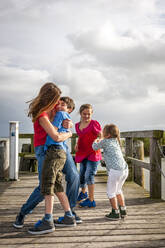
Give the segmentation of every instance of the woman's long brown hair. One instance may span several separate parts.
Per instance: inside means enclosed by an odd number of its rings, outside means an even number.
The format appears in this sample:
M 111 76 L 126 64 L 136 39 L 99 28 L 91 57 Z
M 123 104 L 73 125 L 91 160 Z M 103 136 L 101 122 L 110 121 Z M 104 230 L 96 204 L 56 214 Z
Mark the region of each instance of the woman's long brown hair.
M 49 83 L 45 83 L 41 88 L 38 95 L 33 99 L 27 102 L 30 102 L 29 106 L 28 115 L 32 120 L 34 123 L 36 120 L 42 112 L 47 111 L 52 109 L 59 99 L 61 94 L 61 90 L 53 83 L 51 82 L 47 82 Z

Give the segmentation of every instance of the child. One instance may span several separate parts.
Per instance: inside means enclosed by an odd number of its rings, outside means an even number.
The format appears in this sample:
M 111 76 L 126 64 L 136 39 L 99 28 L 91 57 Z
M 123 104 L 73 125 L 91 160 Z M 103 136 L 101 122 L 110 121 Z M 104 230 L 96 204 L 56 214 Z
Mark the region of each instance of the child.
M 64 192 L 62 184 L 62 170 L 64 166 L 66 159 L 66 154 L 65 149 L 64 142 L 55 141 L 48 135 L 46 140 L 45 147 L 46 153 L 42 171 L 42 178 L 41 191 L 45 198 L 45 215 L 42 221 L 37 222 L 34 228 L 29 229 L 29 233 L 34 234 L 40 234 L 47 233 L 51 232 L 55 230 L 54 225 L 57 226 L 76 226 L 75 220 L 72 214 L 68 200 L 67 196 Z M 57 112 L 52 123 L 54 127 L 59 133 L 63 132 L 67 132 L 69 131 L 62 126 L 63 120 L 71 118 L 69 114 L 73 111 L 75 106 L 73 100 L 68 97 L 61 97 L 58 105 L 56 106 Z M 53 217 L 52 215 L 53 209 L 54 193 L 56 194 L 60 202 L 64 209 L 65 213 L 64 218 L 60 221 L 53 221 Z
M 105 125 L 104 129 L 103 130 L 103 138 L 102 140 L 97 142 L 95 141 L 92 146 L 94 150 L 97 150 L 102 148 L 104 153 L 104 157 L 108 174 L 107 189 L 107 193 L 110 203 L 112 207 L 112 211 L 108 214 L 104 216 L 110 220 L 116 220 L 120 219 L 120 215 L 123 219 L 126 215 L 126 208 L 124 198 L 124 196 L 122 192 L 122 187 L 125 181 L 128 176 L 128 166 L 123 157 L 120 146 L 120 135 L 118 127 L 113 124 L 109 124 L 111 125 Z
M 101 134 L 101 127 L 99 123 L 95 120 L 90 119 L 92 118 L 93 110 L 91 105 L 89 104 L 83 104 L 80 108 L 79 112 L 81 117 L 81 118 L 80 122 L 76 123 L 75 128 L 78 135 L 78 142 L 75 148 L 76 151 L 75 160 L 78 163 L 80 163 L 80 186 L 82 189 L 78 197 L 79 206 L 82 207 L 96 207 L 96 203 L 94 199 L 94 176 L 95 176 L 97 172 L 97 168 L 100 161 L 102 159 L 100 150 L 96 151 L 95 152 L 92 148 L 92 144 L 95 139 Z M 87 183 L 88 187 L 89 199 L 86 190 L 86 185 Z

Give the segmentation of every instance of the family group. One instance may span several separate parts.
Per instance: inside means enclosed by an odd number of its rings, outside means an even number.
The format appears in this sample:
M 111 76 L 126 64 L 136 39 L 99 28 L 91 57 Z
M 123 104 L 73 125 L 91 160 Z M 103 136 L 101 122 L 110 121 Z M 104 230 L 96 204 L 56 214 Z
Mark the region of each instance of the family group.
M 75 148 L 75 161 L 74 161 L 67 145 L 66 140 L 72 136 L 70 129 L 73 125 L 70 115 L 75 108 L 75 103 L 69 96 L 61 97 L 61 91 L 55 83 L 49 82 L 42 86 L 37 96 L 29 102 L 28 116 L 32 119 L 34 130 L 34 141 L 35 153 L 38 163 L 38 172 L 39 184 L 33 191 L 27 200 L 22 206 L 13 225 L 16 228 L 22 228 L 27 214 L 31 213 L 36 206 L 45 199 L 45 212 L 42 220 L 37 221 L 33 227 L 27 231 L 31 234 L 43 234 L 53 232 L 55 227 L 72 226 L 82 223 L 82 219 L 76 214 L 75 209 L 76 203 L 82 208 L 87 207 L 89 208 L 96 207 L 96 203 L 94 199 L 94 195 L 95 183 L 94 178 L 97 172 L 98 166 L 103 155 L 108 175 L 107 186 L 107 195 L 110 202 L 111 210 L 105 217 L 110 220 L 118 220 L 126 216 L 126 207 L 122 187 L 128 175 L 128 166 L 123 157 L 120 144 L 120 133 L 118 127 L 113 124 L 108 124 L 102 129 L 98 121 L 92 119 L 93 109 L 91 104 L 82 104 L 79 110 L 80 121 L 74 125 L 78 138 Z M 57 219 L 53 219 L 53 207 L 55 194 L 64 210 L 64 215 Z M 66 190 L 64 190 L 62 180 L 64 174 L 66 185 Z M 80 164 L 80 171 L 78 172 L 75 162 L 78 163 Z

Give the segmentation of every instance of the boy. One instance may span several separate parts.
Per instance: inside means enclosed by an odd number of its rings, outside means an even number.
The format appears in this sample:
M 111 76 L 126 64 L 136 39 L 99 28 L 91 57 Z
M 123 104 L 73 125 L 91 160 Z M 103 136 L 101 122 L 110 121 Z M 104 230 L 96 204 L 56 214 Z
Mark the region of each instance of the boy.
M 42 180 L 41 191 L 45 198 L 45 215 L 42 221 L 38 221 L 33 228 L 30 228 L 28 232 L 32 234 L 41 234 L 53 232 L 55 229 L 53 219 L 53 214 L 52 216 L 53 211 L 54 193 L 56 194 L 65 212 L 64 218 L 60 222 L 54 221 L 56 226 L 76 226 L 75 220 L 72 214 L 68 200 L 63 188 L 62 183 L 62 170 L 64 166 L 66 159 L 65 147 L 63 142 L 54 141 L 48 134 L 45 146 L 46 153 L 42 171 Z M 56 129 L 60 132 L 66 132 L 70 131 L 62 127 L 62 122 L 66 119 L 70 119 L 70 113 L 75 109 L 75 105 L 72 99 L 68 97 L 61 97 L 59 103 L 56 107 L 57 112 L 52 123 Z

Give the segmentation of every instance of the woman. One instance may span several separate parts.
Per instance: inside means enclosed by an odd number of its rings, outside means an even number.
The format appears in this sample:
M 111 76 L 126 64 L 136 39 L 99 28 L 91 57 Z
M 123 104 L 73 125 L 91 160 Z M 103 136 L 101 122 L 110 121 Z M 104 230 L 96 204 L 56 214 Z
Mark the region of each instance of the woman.
M 61 92 L 59 88 L 55 84 L 50 82 L 43 85 L 41 88 L 37 97 L 30 101 L 29 108 L 28 116 L 31 117 L 34 124 L 34 139 L 35 153 L 38 163 L 39 184 L 34 190 L 29 197 L 25 204 L 23 204 L 18 215 L 17 215 L 15 223 L 12 225 L 17 228 L 22 228 L 24 224 L 24 220 L 25 216 L 31 212 L 40 202 L 44 200 L 43 196 L 40 192 L 40 186 L 42 167 L 45 156 L 44 150 L 44 146 L 46 139 L 48 133 L 54 140 L 59 141 L 63 141 L 70 137 L 72 133 L 60 133 L 56 132 L 53 126 L 50 121 L 51 114 L 60 97 Z M 82 220 L 76 214 L 73 209 L 75 206 L 79 188 L 79 176 L 75 165 L 72 157 L 67 147 L 67 158 L 66 162 L 64 166 L 63 172 L 66 176 L 65 179 L 67 182 L 67 187 L 66 191 L 72 212 L 75 216 L 76 222 L 81 224 Z M 65 121 L 65 127 L 68 128 L 69 124 Z

